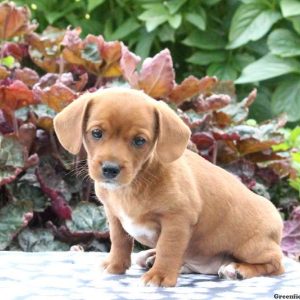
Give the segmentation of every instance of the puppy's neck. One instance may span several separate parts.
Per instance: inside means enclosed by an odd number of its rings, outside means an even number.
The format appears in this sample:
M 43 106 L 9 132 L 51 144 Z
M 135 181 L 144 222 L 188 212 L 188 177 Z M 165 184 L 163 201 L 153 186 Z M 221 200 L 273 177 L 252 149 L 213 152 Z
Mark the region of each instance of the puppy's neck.
M 147 193 L 154 190 L 153 189 L 154 187 L 161 183 L 163 176 L 163 175 L 166 171 L 166 167 L 160 162 L 156 156 L 157 155 L 151 155 L 138 172 L 131 184 L 127 186 L 128 192 L 130 192 L 134 194 L 139 195 Z
M 159 180 L 159 176 L 161 173 L 165 168 L 161 163 L 156 156 L 157 155 L 152 155 L 143 165 L 141 169 L 135 178 L 135 180 L 142 180 L 146 178 L 147 179 L 152 181 L 156 179 Z

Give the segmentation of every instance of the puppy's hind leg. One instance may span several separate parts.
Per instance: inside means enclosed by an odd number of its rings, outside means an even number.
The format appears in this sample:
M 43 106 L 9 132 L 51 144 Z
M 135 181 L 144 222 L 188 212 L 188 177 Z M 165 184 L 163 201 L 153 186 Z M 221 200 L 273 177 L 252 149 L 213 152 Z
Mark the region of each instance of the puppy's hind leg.
M 135 263 L 143 268 L 147 268 L 148 269 L 152 268 L 153 265 L 155 261 L 156 253 L 156 249 L 148 249 L 150 250 L 145 250 L 140 252 L 136 254 L 135 261 Z
M 236 253 L 234 255 L 239 262 L 233 262 L 227 265 L 222 265 L 218 272 L 220 278 L 231 279 L 245 279 L 258 276 L 275 275 L 279 275 L 284 273 L 284 268 L 282 264 L 282 255 L 280 247 L 278 244 L 270 242 L 271 245 L 268 245 L 268 248 L 259 248 L 259 243 L 254 244 L 252 240 L 250 249 L 250 245 L 246 244 Z M 253 249 L 254 245 L 256 249 Z

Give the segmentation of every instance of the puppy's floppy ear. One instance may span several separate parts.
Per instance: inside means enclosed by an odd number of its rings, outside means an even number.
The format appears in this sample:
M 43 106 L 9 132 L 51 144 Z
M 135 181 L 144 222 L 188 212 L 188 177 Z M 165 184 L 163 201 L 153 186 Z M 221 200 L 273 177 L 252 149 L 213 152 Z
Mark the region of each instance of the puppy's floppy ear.
M 160 161 L 164 162 L 169 163 L 179 158 L 183 153 L 187 146 L 191 133 L 190 129 L 168 105 L 162 101 L 158 101 L 155 106 L 156 106 L 158 118 L 158 138 L 156 147 L 156 151 Z
M 85 114 L 88 104 L 92 98 L 92 94 L 88 93 L 81 96 L 76 100 L 75 100 L 55 116 L 54 121 L 54 129 L 59 140 L 62 146 L 71 153 L 75 155 L 79 152 L 82 144 L 82 130 L 84 119 Z

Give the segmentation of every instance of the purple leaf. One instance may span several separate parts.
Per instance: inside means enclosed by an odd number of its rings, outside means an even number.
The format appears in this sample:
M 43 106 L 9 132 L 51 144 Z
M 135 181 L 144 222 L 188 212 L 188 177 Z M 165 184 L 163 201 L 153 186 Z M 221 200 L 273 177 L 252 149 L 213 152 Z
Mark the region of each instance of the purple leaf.
M 299 206 L 294 209 L 294 210 L 291 215 L 290 220 L 285 221 L 284 224 L 283 236 L 281 246 L 284 254 L 299 261 L 300 257 L 300 206 Z

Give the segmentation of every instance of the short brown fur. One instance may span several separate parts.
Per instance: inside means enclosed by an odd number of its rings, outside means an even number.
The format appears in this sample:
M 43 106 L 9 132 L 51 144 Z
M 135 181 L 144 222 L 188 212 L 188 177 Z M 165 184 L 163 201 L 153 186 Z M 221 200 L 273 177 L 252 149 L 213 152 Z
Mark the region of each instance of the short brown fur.
M 209 162 L 186 148 L 190 135 L 189 129 L 172 110 L 163 103 L 153 100 L 142 92 L 128 89 L 113 88 L 83 95 L 58 114 L 54 121 L 56 133 L 63 146 L 75 155 L 83 143 L 88 155 L 88 165 L 90 177 L 95 181 L 95 190 L 106 211 L 110 227 L 112 245 L 110 253 L 103 265 L 107 272 L 115 274 L 124 273 L 131 265 L 130 255 L 132 250 L 133 240 L 125 230 L 124 226 L 138 233 L 133 237 L 143 244 L 156 249 L 141 255 L 140 262 L 143 266 L 149 257 L 155 255 L 154 265 L 142 278 L 144 284 L 159 286 L 175 286 L 180 271 L 197 272 L 215 274 L 232 279 L 247 278 L 263 275 L 278 275 L 284 271 L 281 261 L 282 255 L 280 248 L 282 221 L 275 207 L 266 199 L 250 191 L 233 175 Z M 101 174 L 101 165 L 106 161 L 111 161 L 120 165 L 121 171 L 112 185 L 106 185 L 105 180 Z M 147 140 L 146 144 L 139 148 L 132 146 L 132 139 L 136 136 L 141 136 Z M 104 132 L 102 140 L 94 140 L 90 131 L 96 128 Z

